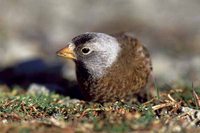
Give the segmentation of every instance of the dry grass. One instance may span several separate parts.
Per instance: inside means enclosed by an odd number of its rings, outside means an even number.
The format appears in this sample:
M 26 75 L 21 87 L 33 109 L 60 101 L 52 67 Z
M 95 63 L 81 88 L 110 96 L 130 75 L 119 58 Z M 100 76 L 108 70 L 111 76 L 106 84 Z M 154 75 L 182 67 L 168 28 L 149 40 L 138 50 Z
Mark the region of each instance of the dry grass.
M 1 85 L 0 104 L 0 128 L 1 132 L 38 132 L 65 132 L 67 131 L 72 133 L 75 132 L 128 132 L 132 131 L 145 132 L 149 131 L 170 132 L 199 131 L 198 127 L 200 116 L 199 110 L 194 110 L 199 108 L 199 96 L 198 88 L 196 89 L 188 87 L 184 87 L 174 88 L 167 92 L 159 92 L 159 95 L 145 103 L 141 104 L 124 103 L 120 101 L 113 103 L 108 103 L 102 104 L 86 102 L 68 98 L 54 93 L 34 95 L 35 94 L 29 94 L 24 90 L 17 88 L 11 90 Z M 196 118 L 191 115 L 197 114 Z M 191 111 L 184 111 L 189 109 Z

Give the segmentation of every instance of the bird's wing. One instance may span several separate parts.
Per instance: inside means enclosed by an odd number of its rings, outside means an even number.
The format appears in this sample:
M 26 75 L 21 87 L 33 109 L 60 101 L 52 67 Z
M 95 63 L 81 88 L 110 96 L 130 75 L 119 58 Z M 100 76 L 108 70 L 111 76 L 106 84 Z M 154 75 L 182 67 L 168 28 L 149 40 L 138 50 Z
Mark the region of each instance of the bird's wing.
M 147 48 L 143 45 L 142 44 L 133 34 L 129 33 L 118 33 L 116 34 L 112 34 L 112 36 L 116 38 L 120 44 L 123 49 L 125 49 L 124 51 L 125 53 L 130 52 L 130 54 L 124 54 L 126 55 L 130 55 L 128 56 L 132 55 L 132 57 L 136 59 L 145 61 L 145 64 L 149 66 L 149 69 L 151 72 L 152 68 L 152 64 L 149 52 Z

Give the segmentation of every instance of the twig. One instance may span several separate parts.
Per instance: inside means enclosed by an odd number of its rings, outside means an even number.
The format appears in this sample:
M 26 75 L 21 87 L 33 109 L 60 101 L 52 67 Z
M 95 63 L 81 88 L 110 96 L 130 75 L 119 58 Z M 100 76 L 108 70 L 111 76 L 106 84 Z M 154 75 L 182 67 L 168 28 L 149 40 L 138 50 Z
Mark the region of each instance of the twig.
M 83 112 L 80 117 L 81 119 L 84 115 L 85 116 L 86 113 L 90 111 L 101 111 L 103 109 L 99 108 L 91 109 L 92 108 L 88 108 L 84 111 Z
M 167 95 L 170 100 L 174 102 L 178 102 L 169 94 Z
M 200 98 L 195 91 L 193 85 L 193 81 L 192 84 L 193 96 L 198 110 L 200 107 Z
M 170 103 L 165 103 L 153 106 L 152 108 L 154 111 L 162 108 L 172 106 L 176 104 L 175 102 L 168 102 Z

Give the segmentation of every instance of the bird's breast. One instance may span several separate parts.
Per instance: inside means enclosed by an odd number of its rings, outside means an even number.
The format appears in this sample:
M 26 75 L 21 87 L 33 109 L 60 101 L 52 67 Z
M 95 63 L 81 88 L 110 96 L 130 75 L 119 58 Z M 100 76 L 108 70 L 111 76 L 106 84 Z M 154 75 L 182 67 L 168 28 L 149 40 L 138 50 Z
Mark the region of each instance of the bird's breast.
M 84 77 L 79 75 L 78 80 L 80 86 L 83 94 L 86 98 L 86 100 L 93 101 L 103 102 L 114 101 L 118 99 L 124 99 L 132 95 L 132 96 L 136 93 L 142 88 L 144 88 L 145 85 L 147 81 L 142 79 L 146 77 L 139 78 L 135 78 L 136 75 L 131 74 L 127 74 L 127 76 L 106 75 L 103 77 L 98 79 L 94 79 L 91 75 L 87 78 Z

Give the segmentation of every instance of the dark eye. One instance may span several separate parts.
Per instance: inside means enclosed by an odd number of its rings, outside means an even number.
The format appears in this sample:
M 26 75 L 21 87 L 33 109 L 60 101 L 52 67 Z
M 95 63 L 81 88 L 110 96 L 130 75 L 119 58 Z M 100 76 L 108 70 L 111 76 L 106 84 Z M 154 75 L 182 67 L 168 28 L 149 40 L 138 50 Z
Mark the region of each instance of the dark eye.
M 85 47 L 81 49 L 81 52 L 86 55 L 87 53 L 88 55 L 91 51 L 90 48 L 86 47 Z

